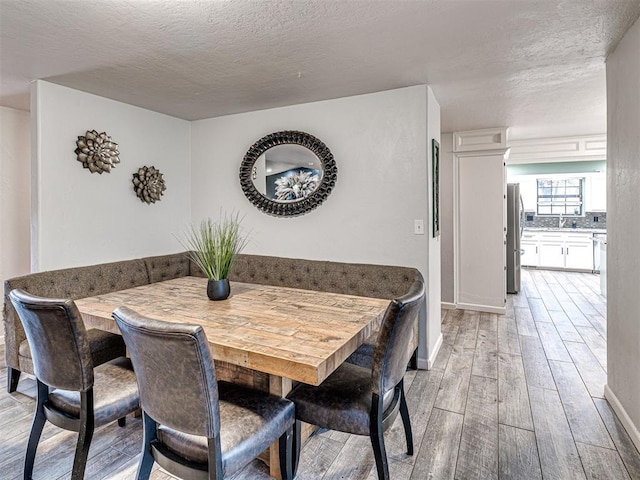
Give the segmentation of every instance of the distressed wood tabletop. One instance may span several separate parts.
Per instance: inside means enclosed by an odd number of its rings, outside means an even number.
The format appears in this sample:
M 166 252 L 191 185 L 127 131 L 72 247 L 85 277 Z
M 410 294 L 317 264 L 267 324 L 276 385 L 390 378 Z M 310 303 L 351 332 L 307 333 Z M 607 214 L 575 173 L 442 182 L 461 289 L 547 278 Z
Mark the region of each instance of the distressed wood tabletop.
M 281 287 L 231 282 L 231 297 L 222 301 L 209 301 L 206 292 L 207 279 L 195 277 L 183 277 L 75 301 L 88 326 L 119 332 L 111 315 L 116 307 L 124 305 L 146 316 L 167 321 L 202 325 L 208 337 L 214 359 L 261 372 L 317 386 L 340 365 L 380 324 L 389 300 Z

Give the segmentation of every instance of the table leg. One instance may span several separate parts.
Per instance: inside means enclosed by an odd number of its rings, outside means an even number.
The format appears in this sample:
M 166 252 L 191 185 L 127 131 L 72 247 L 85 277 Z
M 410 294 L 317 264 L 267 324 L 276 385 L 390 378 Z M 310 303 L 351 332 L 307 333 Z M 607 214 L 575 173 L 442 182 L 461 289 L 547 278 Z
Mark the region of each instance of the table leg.
M 292 390 L 292 383 L 291 379 L 273 375 L 270 375 L 269 380 L 269 393 L 282 397 L 285 397 Z M 278 480 L 282 479 L 279 463 L 279 449 L 278 442 L 274 442 L 269 449 L 269 462 L 270 476 Z

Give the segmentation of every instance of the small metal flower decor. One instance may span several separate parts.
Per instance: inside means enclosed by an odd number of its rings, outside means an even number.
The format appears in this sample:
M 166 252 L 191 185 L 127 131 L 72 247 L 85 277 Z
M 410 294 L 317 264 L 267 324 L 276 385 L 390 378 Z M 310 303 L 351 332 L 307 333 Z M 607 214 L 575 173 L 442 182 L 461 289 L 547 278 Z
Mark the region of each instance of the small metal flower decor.
M 143 166 L 134 174 L 132 180 L 136 194 L 140 200 L 149 204 L 154 203 L 160 200 L 163 193 L 166 189 L 166 185 L 162 173 L 153 166 L 149 167 Z
M 84 168 L 88 168 L 93 173 L 97 173 L 101 174 L 105 172 L 109 173 L 116 164 L 120 163 L 118 145 L 105 132 L 99 133 L 95 130 L 85 132 L 85 136 L 78 136 L 76 143 L 77 147 L 75 151 L 78 160 L 82 163 Z

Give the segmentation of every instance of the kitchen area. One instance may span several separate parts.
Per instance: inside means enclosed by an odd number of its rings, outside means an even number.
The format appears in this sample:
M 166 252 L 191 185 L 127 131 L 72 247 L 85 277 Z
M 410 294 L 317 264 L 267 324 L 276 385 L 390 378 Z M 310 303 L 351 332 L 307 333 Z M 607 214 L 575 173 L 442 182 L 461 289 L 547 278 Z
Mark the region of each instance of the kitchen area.
M 506 127 L 474 131 L 454 132 L 449 141 L 444 135 L 442 152 L 451 151 L 450 159 L 443 158 L 442 185 L 452 184 L 451 191 L 442 190 L 443 205 L 442 212 L 441 280 L 443 309 L 463 309 L 502 314 L 506 313 L 509 294 L 520 292 L 521 280 L 552 273 L 561 279 L 567 273 L 578 272 L 591 283 L 597 294 L 606 295 L 607 202 L 606 135 L 602 134 L 573 137 L 534 138 L 511 140 Z M 514 184 L 519 191 L 513 196 Z
M 508 231 L 519 233 L 519 259 L 508 262 L 526 268 L 550 269 L 589 272 L 600 275 L 601 294 L 606 297 L 606 163 L 602 161 L 527 164 L 516 164 L 507 166 L 508 197 Z M 510 273 L 508 267 L 508 284 Z M 508 242 L 507 251 L 511 248 Z

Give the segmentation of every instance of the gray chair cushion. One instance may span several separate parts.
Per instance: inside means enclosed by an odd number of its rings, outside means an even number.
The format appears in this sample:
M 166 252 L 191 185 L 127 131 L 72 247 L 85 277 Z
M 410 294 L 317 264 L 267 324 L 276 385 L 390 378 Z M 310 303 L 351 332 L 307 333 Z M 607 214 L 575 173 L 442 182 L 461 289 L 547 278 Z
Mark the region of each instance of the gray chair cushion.
M 359 435 L 370 435 L 370 416 L 372 396 L 371 370 L 345 362 L 319 386 L 311 386 L 304 384 L 300 384 L 286 397 L 295 403 L 296 413 L 296 418 L 302 421 L 326 428 Z M 387 409 L 393 401 L 393 390 L 383 398 L 383 410 Z
M 247 461 L 256 457 L 270 446 L 274 438 L 276 438 L 292 424 L 295 416 L 293 404 L 288 400 L 234 384 L 219 381 L 220 437 L 223 471 L 227 477 L 247 465 Z M 206 464 L 208 460 L 207 437 L 183 433 L 165 426 L 160 426 L 158 430 L 158 439 L 166 448 L 191 461 Z
M 120 335 L 97 329 L 89 329 L 86 333 L 94 366 L 100 365 L 106 362 L 122 356 L 126 356 L 126 347 L 122 338 Z M 28 341 L 24 340 L 20 345 L 19 350 L 19 355 L 28 358 L 32 358 L 31 351 Z
M 106 424 L 118 419 L 139 408 L 139 400 L 137 382 L 129 359 L 122 357 L 94 368 L 94 421 L 96 427 Z M 80 392 L 57 389 L 49 393 L 49 403 L 57 409 L 73 417 L 78 418 L 80 414 Z

